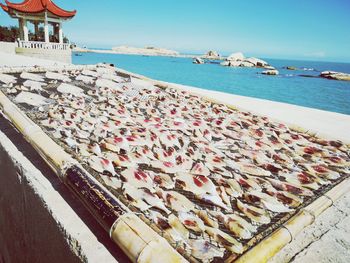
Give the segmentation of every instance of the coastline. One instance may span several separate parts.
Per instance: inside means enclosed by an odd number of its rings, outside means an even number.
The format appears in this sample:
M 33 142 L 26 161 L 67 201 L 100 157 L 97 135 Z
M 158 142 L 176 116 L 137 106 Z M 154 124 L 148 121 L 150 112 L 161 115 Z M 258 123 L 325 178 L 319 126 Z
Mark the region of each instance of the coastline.
M 141 51 L 144 49 L 140 49 L 134 52 L 132 52 L 125 50 L 121 50 L 119 51 L 110 49 L 106 50 L 98 49 L 93 49 L 77 47 L 73 49 L 73 52 L 78 53 L 91 53 L 106 54 L 127 55 L 143 56 L 162 57 L 168 57 L 185 58 L 189 58 L 193 59 L 199 57 L 203 57 L 203 58 L 207 57 L 205 55 L 185 54 L 180 54 L 182 53 L 176 54 L 171 54 L 149 53 Z M 223 60 L 227 58 L 225 57 L 221 57 L 219 58 L 214 58 L 218 60 Z

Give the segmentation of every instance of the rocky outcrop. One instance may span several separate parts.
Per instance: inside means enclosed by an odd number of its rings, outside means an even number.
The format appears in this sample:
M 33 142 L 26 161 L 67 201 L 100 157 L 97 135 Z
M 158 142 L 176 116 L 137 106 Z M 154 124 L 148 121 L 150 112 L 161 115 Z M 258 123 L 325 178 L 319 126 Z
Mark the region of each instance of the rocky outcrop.
M 268 75 L 279 75 L 279 71 L 275 69 L 273 70 L 266 70 L 261 72 L 261 74 Z
M 220 64 L 224 66 L 237 67 L 254 67 L 269 68 L 270 66 L 266 61 L 253 57 L 249 58 L 245 58 L 245 57 L 242 52 L 238 52 L 230 55 L 230 56 L 225 59 L 227 60 L 223 62 Z
M 256 65 L 248 61 L 244 61 L 240 62 L 240 67 L 256 67 Z
M 323 71 L 325 72 L 321 72 L 320 77 L 329 79 L 336 80 L 350 81 L 350 74 L 346 73 L 331 71 Z
M 226 61 L 228 60 L 221 62 L 220 65 L 225 66 L 230 66 L 230 61 Z
M 210 51 L 207 52 L 204 56 L 205 58 L 212 59 L 219 59 L 221 57 L 219 53 L 215 51 L 210 50 Z
M 204 64 L 204 62 L 201 58 L 197 57 L 195 59 L 194 57 L 193 64 Z
M 256 67 L 265 67 L 270 65 L 265 61 L 257 58 L 252 57 L 250 58 L 245 59 L 245 61 L 251 63 Z
M 229 61 L 243 61 L 245 58 L 243 54 L 244 53 L 239 52 L 231 54 L 229 57 L 228 56 L 226 60 Z

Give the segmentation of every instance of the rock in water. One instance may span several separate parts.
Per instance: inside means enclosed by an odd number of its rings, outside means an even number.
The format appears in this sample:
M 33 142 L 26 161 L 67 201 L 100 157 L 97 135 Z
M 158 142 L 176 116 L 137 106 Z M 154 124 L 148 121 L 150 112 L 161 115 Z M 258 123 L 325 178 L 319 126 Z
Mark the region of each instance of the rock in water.
M 320 77 L 330 79 L 337 80 L 350 81 L 350 74 L 346 73 L 331 71 L 325 71 L 320 74 Z
M 220 65 L 225 66 L 230 66 L 230 61 L 224 61 L 220 63 Z
M 196 64 L 204 64 L 204 62 L 201 58 L 197 57 L 195 59 L 194 57 L 193 63 Z
M 234 53 L 229 56 L 226 60 L 231 61 L 243 61 L 245 58 L 243 54 L 244 53 L 238 52 L 236 53 Z
M 252 63 L 247 61 L 243 61 L 242 63 L 241 61 L 240 67 L 255 67 L 256 65 Z
M 221 63 L 221 65 L 225 66 L 238 67 L 258 67 L 267 68 L 271 69 L 269 64 L 265 61 L 257 58 L 252 57 L 250 58 L 245 58 L 243 54 L 244 53 L 239 52 L 231 54 L 227 59 L 226 57 L 226 61 Z
M 220 58 L 220 56 L 218 52 L 214 51 L 210 50 L 212 51 L 208 51 L 205 55 L 205 57 L 212 58 Z
M 229 66 L 232 67 L 237 67 L 241 66 L 241 63 L 243 62 L 239 61 L 227 61 L 229 62 Z
M 250 57 L 252 58 L 248 58 L 243 61 L 248 62 L 252 64 L 256 67 L 265 67 L 270 65 L 265 61 L 254 57 Z
M 279 75 L 279 71 L 277 70 L 266 70 L 262 72 L 261 73 L 261 74 L 268 75 Z

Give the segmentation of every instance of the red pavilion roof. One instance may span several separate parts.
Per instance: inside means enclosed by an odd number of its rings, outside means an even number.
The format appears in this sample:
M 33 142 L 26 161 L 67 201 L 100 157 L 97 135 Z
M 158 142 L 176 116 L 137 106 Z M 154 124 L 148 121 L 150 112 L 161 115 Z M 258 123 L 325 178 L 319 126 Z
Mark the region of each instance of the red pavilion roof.
M 52 14 L 62 18 L 71 18 L 75 16 L 76 12 L 75 10 L 73 11 L 67 11 L 59 7 L 54 3 L 50 0 L 24 0 L 24 2 L 20 3 L 12 3 L 7 0 L 5 0 L 6 4 L 7 5 L 1 4 L 0 4 L 3 10 L 7 12 L 9 12 L 11 8 L 12 9 L 19 12 L 26 13 L 40 13 L 46 11 L 46 10 L 52 13 Z

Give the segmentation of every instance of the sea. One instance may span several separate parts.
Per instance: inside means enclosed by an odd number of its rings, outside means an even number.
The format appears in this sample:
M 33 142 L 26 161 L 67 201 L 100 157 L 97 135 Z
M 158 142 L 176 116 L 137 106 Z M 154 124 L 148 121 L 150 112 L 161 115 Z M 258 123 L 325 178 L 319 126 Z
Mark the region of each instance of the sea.
M 240 68 L 226 67 L 219 65 L 219 61 L 214 61 L 208 64 L 193 64 L 191 58 L 171 57 L 163 57 L 132 55 L 106 54 L 96 53 L 74 53 L 73 58 L 73 64 L 94 64 L 104 62 L 113 64 L 117 67 L 155 79 L 170 82 L 239 95 L 276 101 L 350 115 L 350 81 L 339 81 L 320 78 L 316 78 L 321 72 L 327 70 L 350 73 L 350 63 L 320 62 L 274 59 L 262 58 L 277 69 L 281 74 L 277 76 L 268 76 L 260 74 L 263 69 L 253 68 Z M 286 66 L 292 66 L 297 68 L 297 70 L 286 70 Z

